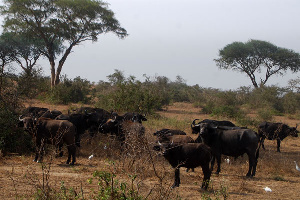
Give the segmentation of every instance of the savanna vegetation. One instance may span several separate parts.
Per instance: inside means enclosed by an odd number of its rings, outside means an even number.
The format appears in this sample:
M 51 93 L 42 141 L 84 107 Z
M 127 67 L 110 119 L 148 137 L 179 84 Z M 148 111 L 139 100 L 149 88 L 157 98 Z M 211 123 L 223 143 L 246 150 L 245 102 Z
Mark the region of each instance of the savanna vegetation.
M 163 76 L 144 76 L 144 80 L 138 80 L 133 76 L 125 77 L 123 72 L 118 70 L 107 76 L 108 80 L 94 83 L 80 77 L 72 79 L 60 72 L 67 58 L 76 46 L 88 40 L 96 42 L 100 34 L 111 32 L 121 39 L 127 37 L 127 31 L 121 26 L 106 2 L 87 0 L 59 0 L 55 1 L 35 0 L 3 0 L 4 4 L 1 8 L 1 13 L 4 17 L 4 31 L 0 37 L 0 178 L 0 199 L 178 199 L 299 199 L 300 180 L 293 161 L 299 159 L 300 151 L 299 139 L 286 139 L 282 153 L 275 153 L 275 145 L 266 144 L 268 151 L 262 151 L 258 164 L 257 177 L 250 179 L 244 177 L 247 166 L 245 157 L 230 161 L 228 165 L 223 164 L 222 173 L 218 176 L 213 175 L 208 191 L 200 190 L 202 172 L 197 168 L 195 173 L 182 173 L 182 182 L 180 187 L 173 190 L 169 189 L 173 178 L 173 170 L 160 155 L 152 149 L 155 139 L 152 134 L 159 129 L 166 128 L 180 129 L 191 135 L 190 125 L 192 120 L 198 118 L 209 118 L 233 121 L 236 125 L 243 126 L 256 130 L 260 121 L 281 121 L 293 126 L 300 120 L 300 79 L 290 80 L 288 87 L 267 86 L 266 82 L 272 75 L 282 75 L 289 70 L 293 72 L 299 71 L 299 54 L 263 41 L 251 40 L 246 43 L 234 42 L 220 50 L 219 58 L 215 60 L 218 66 L 223 69 L 232 69 L 247 74 L 254 86 L 243 86 L 235 90 L 223 90 L 212 88 L 205 88 L 200 85 L 187 85 L 183 77 L 179 76 L 173 81 Z M 42 164 L 32 163 L 34 144 L 31 136 L 21 128 L 17 126 L 19 115 L 26 106 L 41 106 L 60 110 L 65 114 L 71 109 L 82 106 L 96 107 L 120 113 L 128 112 L 139 112 L 147 115 L 148 121 L 144 122 L 145 130 L 145 137 L 138 141 L 127 141 L 125 150 L 111 135 L 96 134 L 92 139 L 88 134 L 83 134 L 82 145 L 78 150 L 77 164 L 73 166 L 63 164 L 65 158 L 55 158 L 55 148 L 47 146 L 47 156 Z M 41 56 L 48 59 L 51 72 L 50 77 L 44 76 L 42 69 L 36 64 Z M 256 73 L 266 71 L 265 79 L 256 80 Z M 262 189 L 269 185 L 274 191 L 268 194 Z M 21 69 L 21 73 L 17 73 L 16 68 Z
M 10 163 L 14 160 L 19 160 L 20 166 L 30 166 L 29 171 L 21 172 L 16 169 L 3 169 L 10 171 L 7 177 L 13 185 L 11 195 L 16 198 L 57 199 L 181 199 L 197 198 L 202 199 L 227 199 L 231 197 L 240 197 L 229 190 L 251 193 L 256 191 L 249 188 L 256 180 L 246 180 L 242 178 L 247 165 L 244 157 L 239 161 L 234 161 L 232 166 L 224 166 L 223 173 L 228 173 L 228 169 L 241 175 L 233 180 L 219 177 L 212 177 L 212 183 L 208 192 L 200 191 L 192 192 L 183 185 L 180 190 L 170 190 L 170 185 L 173 179 L 173 170 L 152 149 L 154 139 L 152 133 L 161 128 L 171 128 L 180 129 L 190 133 L 190 124 L 193 119 L 201 117 L 230 120 L 241 126 L 246 126 L 255 130 L 258 123 L 265 120 L 270 121 L 276 121 L 277 117 L 284 117 L 294 122 L 300 119 L 299 105 L 300 97 L 298 92 L 299 86 L 299 80 L 291 80 L 288 87 L 266 86 L 258 88 L 246 87 L 226 91 L 212 88 L 204 88 L 198 85 L 191 86 L 187 85 L 182 77 L 178 76 L 176 80 L 172 81 L 166 77 L 149 77 L 145 75 L 145 80 L 141 81 L 132 76 L 125 77 L 122 71 L 117 70 L 112 74 L 108 76 L 108 82 L 101 81 L 93 83 L 79 77 L 70 80 L 67 76 L 61 76 L 61 83 L 54 88 L 49 85 L 50 78 L 43 76 L 41 71 L 36 70 L 34 75 L 29 77 L 25 74 L 6 73 L 3 79 L 3 89 L 1 95 L 0 130 L 0 146 L 2 155 L 21 155 L 22 161 L 18 158 L 10 160 L 9 156 L 1 157 L 2 163 Z M 88 135 L 83 137 L 83 145 L 79 151 L 78 165 L 72 168 L 67 168 L 61 164 L 62 160 L 55 158 L 50 146 L 47 161 L 41 165 L 33 165 L 30 161 L 34 148 L 31 136 L 16 126 L 20 112 L 25 106 L 32 105 L 33 100 L 37 101 L 52 108 L 60 108 L 65 113 L 70 109 L 86 105 L 112 110 L 121 113 L 128 111 L 133 111 L 147 114 L 149 120 L 145 124 L 147 137 L 137 147 L 136 143 L 132 144 L 125 154 L 120 153 L 120 149 L 116 148 L 116 143 L 110 139 L 100 135 L 95 136 L 90 145 Z M 268 179 L 288 183 L 294 172 L 289 171 L 288 175 L 274 169 L 276 161 L 267 168 L 261 166 L 265 162 L 272 163 L 274 159 L 271 155 L 275 153 L 270 150 L 260 156 L 268 157 L 265 161 L 259 160 L 258 173 L 262 168 L 268 171 Z M 58 177 L 51 175 L 53 171 L 61 171 L 62 165 L 64 173 L 75 173 L 79 182 L 73 181 L 62 174 Z M 200 187 L 202 172 L 188 176 L 194 185 L 192 190 Z M 29 193 L 21 192 L 19 188 L 31 188 Z M 277 155 L 287 163 L 289 159 L 296 159 Z M 86 158 L 92 154 L 96 156 L 95 160 L 91 161 Z M 177 105 L 176 111 L 168 112 L 172 105 Z M 26 181 L 21 181 L 18 176 L 27 176 Z M 293 149 L 294 155 L 298 155 L 297 150 Z M 294 146 L 298 146 L 295 141 L 291 141 Z M 186 183 L 191 183 L 184 179 Z

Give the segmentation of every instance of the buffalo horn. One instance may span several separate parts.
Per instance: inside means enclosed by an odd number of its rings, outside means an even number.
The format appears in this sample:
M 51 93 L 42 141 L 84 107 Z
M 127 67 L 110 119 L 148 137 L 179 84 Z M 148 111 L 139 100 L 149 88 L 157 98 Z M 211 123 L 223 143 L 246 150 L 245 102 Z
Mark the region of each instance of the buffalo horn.
M 191 127 L 192 129 L 194 125 L 195 127 L 195 121 L 200 119 L 194 119 L 192 123 L 191 122 Z
M 19 116 L 19 121 L 23 121 L 25 119 L 21 118 L 24 116 L 22 115 Z

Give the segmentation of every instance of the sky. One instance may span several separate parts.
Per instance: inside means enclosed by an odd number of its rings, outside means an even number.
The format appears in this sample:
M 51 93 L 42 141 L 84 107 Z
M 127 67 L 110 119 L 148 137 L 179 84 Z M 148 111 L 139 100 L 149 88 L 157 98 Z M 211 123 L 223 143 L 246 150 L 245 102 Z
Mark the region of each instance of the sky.
M 252 86 L 250 80 L 245 74 L 234 71 L 218 69 L 214 60 L 218 57 L 219 50 L 234 41 L 245 42 L 251 39 L 267 41 L 277 46 L 293 50 L 300 53 L 300 0 L 294 0 L 172 0 L 106 0 L 110 8 L 115 14 L 116 19 L 120 22 L 121 26 L 127 30 L 129 36 L 124 39 L 120 39 L 115 35 L 110 33 L 100 36 L 98 42 L 85 42 L 74 48 L 63 67 L 62 74 L 66 74 L 69 79 L 79 76 L 92 82 L 107 81 L 107 76 L 114 73 L 115 69 L 122 71 L 126 77 L 133 75 L 139 80 L 143 81 L 145 73 L 148 77 L 165 76 L 174 82 L 179 74 L 189 86 L 197 84 L 202 87 L 208 87 L 226 90 L 238 88 L 242 86 Z M 288 72 L 284 77 L 274 76 L 268 81 L 268 85 L 288 86 L 288 80 L 297 78 L 300 73 L 294 74 Z M 50 74 L 50 66 L 46 60 L 40 62 L 46 76 Z

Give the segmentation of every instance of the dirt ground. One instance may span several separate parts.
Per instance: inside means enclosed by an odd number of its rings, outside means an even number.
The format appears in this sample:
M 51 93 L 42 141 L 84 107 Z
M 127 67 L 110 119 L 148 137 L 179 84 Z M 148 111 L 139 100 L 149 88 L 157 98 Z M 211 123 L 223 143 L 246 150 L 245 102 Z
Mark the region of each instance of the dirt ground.
M 294 160 L 300 164 L 300 138 L 296 138 L 288 137 L 283 140 L 281 147 L 281 153 L 276 152 L 276 142 L 267 140 L 265 142 L 266 150 L 260 150 L 260 156 L 258 161 L 257 172 L 255 178 L 246 178 L 245 175 L 248 169 L 247 154 L 237 159 L 229 158 L 230 163 L 222 162 L 220 175 L 212 174 L 211 181 L 208 191 L 204 191 L 200 189 L 203 176 L 201 168 L 196 168 L 194 172 L 186 172 L 185 169 L 181 169 L 181 186 L 170 191 L 170 187 L 174 180 L 174 170 L 164 160 L 160 155 L 150 152 L 152 158 L 150 162 L 149 155 L 131 158 L 129 153 L 124 157 L 120 156 L 122 152 L 113 153 L 109 152 L 110 147 L 98 149 L 97 144 L 104 143 L 103 137 L 98 136 L 90 143 L 88 137 L 84 138 L 82 142 L 82 146 L 75 166 L 69 166 L 65 164 L 66 156 L 59 158 L 54 158 L 50 156 L 45 157 L 44 165 L 32 162 L 33 155 L 22 156 L 16 155 L 11 155 L 0 158 L 0 199 L 33 199 L 38 192 L 38 188 L 50 188 L 58 193 L 62 191 L 63 185 L 67 188 L 72 188 L 76 193 L 80 193 L 85 199 L 93 199 L 93 191 L 97 191 L 97 181 L 95 178 L 91 184 L 88 180 L 93 177 L 93 171 L 108 171 L 115 174 L 117 179 L 130 183 L 130 179 L 128 175 L 133 174 L 138 175 L 133 184 L 143 196 L 149 195 L 147 199 L 210 199 L 223 199 L 225 195 L 227 199 L 244 199 L 248 200 L 259 199 L 300 199 L 300 171 L 296 170 Z M 191 104 L 177 103 L 170 107 L 165 111 L 160 112 L 159 114 L 168 118 L 174 118 L 178 120 L 182 120 L 191 121 L 196 118 L 211 118 L 211 117 L 199 114 L 199 109 L 194 108 Z M 298 121 L 281 117 L 275 120 L 294 126 Z M 147 123 L 145 121 L 146 133 L 150 139 L 154 130 L 147 128 Z M 50 109 L 67 110 L 67 107 L 59 106 Z M 157 171 L 160 177 L 163 177 L 161 185 L 155 170 Z M 190 133 L 190 128 L 188 123 L 185 132 Z M 266 186 L 273 190 L 270 192 L 265 191 Z M 95 155 L 91 160 L 87 159 L 91 154 Z

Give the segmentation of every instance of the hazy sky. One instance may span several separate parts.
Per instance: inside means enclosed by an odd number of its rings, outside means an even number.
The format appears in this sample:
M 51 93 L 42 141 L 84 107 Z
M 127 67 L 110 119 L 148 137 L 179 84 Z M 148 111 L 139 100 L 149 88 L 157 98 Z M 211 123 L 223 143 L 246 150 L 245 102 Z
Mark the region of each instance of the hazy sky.
M 102 35 L 97 43 L 85 43 L 74 48 L 72 53 L 68 58 L 61 72 L 71 78 L 78 76 L 96 82 L 100 80 L 107 81 L 107 76 L 113 73 L 115 69 L 123 71 L 126 77 L 132 75 L 143 81 L 143 74 L 150 76 L 165 76 L 174 81 L 179 74 L 189 85 L 199 84 L 200 86 L 224 89 L 235 89 L 239 87 L 252 85 L 249 78 L 244 74 L 233 71 L 219 70 L 213 59 L 217 58 L 220 49 L 235 41 L 245 42 L 251 39 L 264 40 L 285 48 L 300 52 L 300 0 L 294 0 L 174 0 L 107 0 L 110 9 L 114 12 L 122 27 L 128 31 L 129 36 L 122 40 L 112 34 Z M 285 77 L 275 76 L 269 80 L 269 84 L 277 84 L 281 86 L 286 86 L 289 79 L 298 77 L 299 73 L 294 75 L 289 72 Z M 41 62 L 47 76 L 50 72 L 50 68 L 47 62 Z

